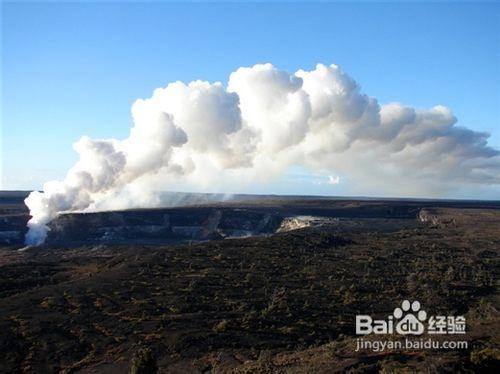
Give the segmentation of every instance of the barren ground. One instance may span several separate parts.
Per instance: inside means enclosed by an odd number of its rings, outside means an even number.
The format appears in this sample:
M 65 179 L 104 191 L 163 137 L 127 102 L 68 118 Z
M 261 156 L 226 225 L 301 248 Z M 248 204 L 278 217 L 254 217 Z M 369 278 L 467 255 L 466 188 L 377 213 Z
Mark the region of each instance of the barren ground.
M 457 204 L 443 207 L 416 207 L 427 218 L 425 223 L 413 218 L 348 218 L 322 227 L 306 228 L 270 236 L 176 244 L 87 244 L 50 246 L 18 252 L 18 245 L 0 247 L 0 372 L 89 372 L 123 373 L 130 369 L 132 356 L 141 347 L 149 347 L 157 360 L 160 372 L 311 373 L 342 371 L 361 372 L 389 372 L 404 368 L 430 372 L 482 371 L 498 367 L 500 334 L 498 288 L 500 237 L 500 210 L 495 204 L 484 209 Z M 370 314 L 381 318 L 390 314 L 403 299 L 419 300 L 429 314 L 466 315 L 468 350 L 355 351 L 355 314 Z M 363 203 L 350 203 L 355 210 Z M 386 202 L 388 210 L 395 203 Z

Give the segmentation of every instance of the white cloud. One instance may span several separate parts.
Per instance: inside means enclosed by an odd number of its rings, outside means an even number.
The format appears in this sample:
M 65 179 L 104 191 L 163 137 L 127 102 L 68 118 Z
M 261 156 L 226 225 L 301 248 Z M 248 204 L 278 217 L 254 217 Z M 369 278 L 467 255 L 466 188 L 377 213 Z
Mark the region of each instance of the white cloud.
M 380 105 L 377 100 L 362 93 L 358 84 L 338 67 L 319 64 L 311 71 L 300 70 L 292 75 L 269 64 L 260 64 L 252 67 L 239 68 L 230 75 L 227 89 L 219 82 L 196 81 L 189 83 L 176 82 L 155 90 L 151 98 L 137 100 L 131 109 L 134 124 L 127 139 L 94 140 L 83 136 L 74 146 L 80 158 L 63 181 L 53 181 L 45 184 L 43 193 L 33 192 L 26 201 L 33 217 L 29 223 L 28 244 L 40 244 L 45 238 L 47 225 L 59 212 L 86 209 L 126 207 L 138 202 L 146 207 L 157 202 L 150 193 L 152 186 L 165 190 L 181 185 L 213 190 L 215 186 L 221 192 L 247 185 L 268 181 L 293 166 L 299 166 L 321 175 L 330 175 L 326 183 L 339 184 L 339 174 L 348 178 L 353 194 L 384 195 L 439 195 L 451 190 L 474 185 L 483 186 L 500 184 L 500 152 L 489 146 L 487 134 L 460 127 L 450 109 L 440 105 L 427 109 L 417 109 L 397 103 Z

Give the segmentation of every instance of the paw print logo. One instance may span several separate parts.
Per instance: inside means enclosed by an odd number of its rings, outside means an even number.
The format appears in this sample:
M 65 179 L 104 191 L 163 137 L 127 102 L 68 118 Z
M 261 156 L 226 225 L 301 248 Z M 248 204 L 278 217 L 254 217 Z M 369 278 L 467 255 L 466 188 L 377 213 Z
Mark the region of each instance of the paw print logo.
M 401 319 L 396 325 L 396 333 L 403 335 L 421 335 L 424 331 L 424 325 L 425 324 L 421 323 L 427 319 L 427 313 L 423 310 L 421 310 L 421 306 L 419 301 L 414 301 L 411 303 L 407 299 L 402 302 L 401 308 L 397 307 L 393 313 L 395 319 Z

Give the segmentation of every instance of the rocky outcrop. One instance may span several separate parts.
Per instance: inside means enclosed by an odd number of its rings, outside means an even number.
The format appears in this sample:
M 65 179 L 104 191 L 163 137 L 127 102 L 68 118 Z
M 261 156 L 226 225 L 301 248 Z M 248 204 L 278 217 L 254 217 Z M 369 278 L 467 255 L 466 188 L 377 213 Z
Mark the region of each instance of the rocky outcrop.
M 22 243 L 24 239 L 24 236 L 27 230 L 26 225 L 29 218 L 28 214 L 8 214 L 0 217 L 0 245 L 6 245 Z
M 312 227 L 321 226 L 329 224 L 333 224 L 339 220 L 338 218 L 325 217 L 311 216 L 294 216 L 290 217 L 286 217 L 281 223 L 277 231 L 278 232 L 286 232 L 302 228 L 308 227 Z
M 456 221 L 455 217 L 451 216 L 442 210 L 440 209 L 433 209 L 425 208 L 420 210 L 418 217 L 419 221 L 436 227 L 445 227 L 456 226 Z
M 133 210 L 114 212 L 82 213 L 62 214 L 49 225 L 50 230 L 47 243 L 78 241 L 125 241 L 137 239 L 146 240 L 164 240 L 168 242 L 183 240 L 205 240 L 270 234 L 275 232 L 282 220 L 281 216 L 276 213 L 245 209 L 198 207 L 196 208 L 184 208 Z

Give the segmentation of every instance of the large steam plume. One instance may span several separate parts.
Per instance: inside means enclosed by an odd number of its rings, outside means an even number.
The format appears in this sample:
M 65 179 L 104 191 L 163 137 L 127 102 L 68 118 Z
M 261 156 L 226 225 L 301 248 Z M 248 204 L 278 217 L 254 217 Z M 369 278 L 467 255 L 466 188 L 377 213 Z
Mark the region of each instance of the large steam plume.
M 317 65 L 313 71 L 300 70 L 292 75 L 269 64 L 240 68 L 230 75 L 227 88 L 218 82 L 195 81 L 188 84 L 176 82 L 155 90 L 151 98 L 137 100 L 131 108 L 134 124 L 127 139 L 96 140 L 85 136 L 75 143 L 74 148 L 81 158 L 69 171 L 64 180 L 44 183 L 43 192 L 32 192 L 26 201 L 32 216 L 26 238 L 27 245 L 40 245 L 47 236 L 47 224 L 61 212 L 90 209 L 101 206 L 112 207 L 121 192 L 145 178 L 167 180 L 182 178 L 191 183 L 202 184 L 213 178 L 221 180 L 255 181 L 282 173 L 291 166 L 298 165 L 318 173 L 347 176 L 352 183 L 402 195 L 405 188 L 408 194 L 445 190 L 451 186 L 473 183 L 486 185 L 500 184 L 500 152 L 487 145 L 488 134 L 474 131 L 456 125 L 456 117 L 444 105 L 422 110 L 395 103 L 380 105 L 376 99 L 362 94 L 357 83 L 337 66 Z M 121 200 L 120 208 L 127 207 L 127 200 Z

